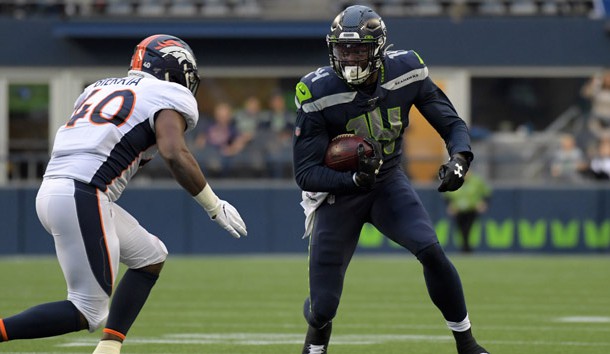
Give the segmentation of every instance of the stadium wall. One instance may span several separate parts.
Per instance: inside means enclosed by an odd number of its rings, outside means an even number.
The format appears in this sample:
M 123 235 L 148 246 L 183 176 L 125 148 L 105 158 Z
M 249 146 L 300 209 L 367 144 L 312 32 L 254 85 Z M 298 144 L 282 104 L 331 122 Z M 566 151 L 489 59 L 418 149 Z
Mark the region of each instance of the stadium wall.
M 302 239 L 304 218 L 300 204 L 300 192 L 295 188 L 288 187 L 216 188 L 217 193 L 237 207 L 248 226 L 249 236 L 244 239 L 236 240 L 210 221 L 198 205 L 181 189 L 174 187 L 161 188 L 129 188 L 118 203 L 135 216 L 145 228 L 162 238 L 172 254 L 240 254 L 307 253 L 307 241 Z M 610 253 L 610 190 L 607 186 L 588 188 L 495 188 L 489 210 L 475 226 L 471 238 L 477 251 L 492 253 Z M 14 189 L 0 189 L 1 224 L 4 230 L 0 235 L 0 255 L 50 254 L 54 251 L 52 239 L 41 226 L 35 211 L 36 188 L 23 187 Z M 459 249 L 459 238 L 445 210 L 444 202 L 434 188 L 417 188 L 434 222 L 442 245 L 451 252 Z M 362 231 L 358 252 L 373 253 L 396 253 L 404 251 L 384 237 L 369 224 Z
M 14 67 L 67 67 L 126 66 L 135 43 L 150 34 L 165 33 L 177 35 L 188 41 L 195 52 L 201 67 L 317 67 L 328 62 L 328 54 L 324 39 L 331 21 L 288 21 L 184 19 L 107 19 L 85 18 L 81 19 L 35 18 L 16 19 L 4 18 L 0 22 L 0 32 L 11 39 L 11 50 L 5 50 L 0 58 L 0 66 Z M 396 49 L 415 49 L 421 54 L 428 65 L 470 67 L 539 67 L 543 66 L 584 67 L 606 67 L 610 58 L 610 41 L 605 20 L 575 17 L 527 17 L 490 18 L 468 17 L 458 20 L 447 18 L 386 18 L 389 43 L 393 43 Z

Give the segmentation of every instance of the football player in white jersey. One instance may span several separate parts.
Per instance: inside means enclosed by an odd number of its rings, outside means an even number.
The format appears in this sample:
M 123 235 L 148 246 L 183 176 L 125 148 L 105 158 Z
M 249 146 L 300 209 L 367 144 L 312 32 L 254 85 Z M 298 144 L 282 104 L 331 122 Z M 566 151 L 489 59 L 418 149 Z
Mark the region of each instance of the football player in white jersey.
M 94 354 L 119 354 L 126 335 L 144 304 L 162 269 L 168 252 L 163 242 L 143 228 L 134 217 L 115 203 L 136 171 L 158 151 L 176 180 L 203 208 L 212 219 L 236 238 L 247 235 L 245 223 L 232 205 L 216 196 L 186 144 L 184 134 L 195 127 L 198 119 L 197 103 L 194 96 L 199 83 L 196 61 L 191 48 L 182 40 L 173 36 L 161 34 L 148 37 L 136 45 L 127 77 L 102 79 L 87 87 L 77 100 L 71 118 L 57 132 L 51 157 L 36 199 L 36 210 L 42 224 L 54 239 L 57 256 L 68 286 L 67 300 L 39 305 L 13 316 L 0 319 L 0 341 L 47 337 L 87 329 L 92 332 L 105 324 L 102 336 Z M 124 263 L 129 268 L 115 288 L 119 262 Z M 113 292 L 112 304 L 108 301 Z

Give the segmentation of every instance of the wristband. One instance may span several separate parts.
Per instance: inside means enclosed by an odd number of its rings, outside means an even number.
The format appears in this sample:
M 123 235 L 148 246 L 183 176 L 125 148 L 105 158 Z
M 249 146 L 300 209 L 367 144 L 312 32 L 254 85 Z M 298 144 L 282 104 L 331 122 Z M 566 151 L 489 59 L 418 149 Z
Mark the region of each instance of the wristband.
M 197 195 L 193 197 L 208 213 L 214 210 L 218 204 L 219 200 L 218 196 L 214 193 L 209 184 L 206 184 L 202 191 L 197 194 Z

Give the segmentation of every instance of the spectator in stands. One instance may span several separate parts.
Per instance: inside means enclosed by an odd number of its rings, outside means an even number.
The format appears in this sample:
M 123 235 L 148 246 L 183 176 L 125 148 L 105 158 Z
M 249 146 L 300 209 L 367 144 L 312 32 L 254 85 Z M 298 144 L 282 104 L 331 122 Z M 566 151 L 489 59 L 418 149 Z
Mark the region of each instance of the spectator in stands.
M 582 151 L 577 145 L 574 136 L 570 134 L 561 134 L 559 141 L 559 148 L 552 156 L 550 167 L 550 173 L 553 180 L 565 182 L 576 182 L 582 180 L 582 173 L 587 168 L 587 164 L 584 153 Z
M 263 136 L 257 136 L 263 120 L 262 108 L 260 99 L 257 96 L 253 95 L 246 98 L 242 108 L 235 113 L 235 120 L 238 133 L 234 143 L 235 154 L 232 155 L 230 168 L 231 174 L 237 177 L 252 177 L 261 176 L 265 171 L 265 166 L 263 156 L 266 142 Z
M 260 99 L 256 96 L 248 96 L 245 100 L 242 108 L 236 112 L 235 119 L 239 133 L 246 144 L 254 138 L 257 130 L 263 119 L 262 116 L 262 111 Z
M 287 110 L 285 97 L 281 91 L 274 91 L 269 99 L 269 109 L 262 114 L 262 119 L 261 126 L 266 129 L 268 129 L 282 135 L 284 139 L 288 134 L 288 138 L 291 138 L 296 118 L 296 115 L 293 110 Z
M 599 141 L 606 138 L 610 138 L 610 70 L 606 70 L 592 77 L 583 87 L 580 94 L 591 103 L 591 107 L 588 119 L 588 124 L 589 132 Z
M 473 252 L 470 242 L 470 235 L 472 227 L 476 221 L 488 208 L 488 201 L 492 193 L 492 189 L 482 177 L 472 171 L 465 175 L 464 183 L 460 189 L 452 192 L 448 192 L 443 195 L 447 202 L 447 213 L 452 216 L 459 231 L 462 241 L 462 252 L 467 253 Z
M 590 165 L 590 171 L 595 179 L 604 180 L 610 180 L 610 137 L 605 139 L 601 140 L 598 146 L 597 153 L 591 158 Z
M 294 110 L 287 110 L 285 97 L 281 91 L 275 91 L 269 99 L 269 109 L 264 112 L 262 123 L 260 126 L 260 134 L 266 136 L 265 140 L 266 144 L 265 147 L 268 171 L 272 177 L 289 177 L 292 173 L 292 138 L 296 117 Z
M 229 168 L 230 160 L 231 157 L 241 152 L 244 147 L 243 142 L 238 138 L 239 134 L 234 119 L 233 110 L 230 104 L 226 102 L 219 102 L 214 108 L 213 117 L 212 121 L 202 124 L 191 143 L 191 148 L 198 161 L 209 174 L 214 176 L 225 175 Z

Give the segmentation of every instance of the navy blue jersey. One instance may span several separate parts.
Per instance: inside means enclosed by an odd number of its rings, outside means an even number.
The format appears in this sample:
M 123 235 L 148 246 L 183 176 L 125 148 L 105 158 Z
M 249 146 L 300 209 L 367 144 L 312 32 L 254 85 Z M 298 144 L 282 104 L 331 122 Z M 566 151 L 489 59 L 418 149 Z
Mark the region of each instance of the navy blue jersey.
M 466 152 L 471 156 L 470 141 L 466 124 L 458 115 L 450 101 L 428 76 L 428 69 L 416 51 L 387 51 L 382 66 L 379 70 L 376 87 L 372 95 L 361 92 L 338 77 L 330 66 L 320 68 L 304 76 L 296 86 L 297 119 L 293 146 L 295 177 L 300 188 L 307 191 L 316 192 L 344 193 L 357 190 L 350 172 L 338 172 L 324 166 L 324 157 L 327 146 L 331 139 L 340 134 L 350 133 L 375 139 L 382 144 L 384 164 L 378 177 L 382 179 L 388 171 L 400 165 L 404 130 L 409 125 L 409 111 L 414 104 L 425 118 L 439 134 L 445 142 L 450 155 L 460 152 Z

